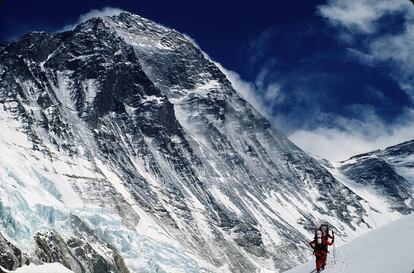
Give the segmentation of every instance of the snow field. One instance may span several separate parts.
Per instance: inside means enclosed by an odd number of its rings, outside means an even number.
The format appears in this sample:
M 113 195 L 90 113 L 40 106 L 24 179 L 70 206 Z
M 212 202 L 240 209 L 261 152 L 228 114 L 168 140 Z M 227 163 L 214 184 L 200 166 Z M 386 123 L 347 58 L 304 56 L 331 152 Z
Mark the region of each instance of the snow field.
M 331 248 L 328 260 L 327 268 L 322 273 L 411 273 L 414 269 L 414 214 L 411 214 L 357 238 L 346 244 L 336 249 L 336 264 L 333 260 L 333 249 Z M 286 272 L 287 273 L 310 273 L 315 267 L 314 260 Z

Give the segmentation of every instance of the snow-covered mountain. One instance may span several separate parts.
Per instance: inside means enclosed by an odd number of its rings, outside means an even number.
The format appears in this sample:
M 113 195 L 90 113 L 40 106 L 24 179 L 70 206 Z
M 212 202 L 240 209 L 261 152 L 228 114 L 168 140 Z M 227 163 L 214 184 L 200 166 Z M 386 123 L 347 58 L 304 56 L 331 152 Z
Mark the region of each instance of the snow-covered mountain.
M 409 273 L 414 272 L 414 250 L 413 252 L 414 238 L 413 234 L 414 228 L 414 214 L 411 214 L 359 237 L 343 246 L 335 249 L 335 260 L 332 248 L 328 258 L 327 267 L 321 272 L 328 273 Z M 305 273 L 314 272 L 315 263 L 312 261 L 285 272 L 288 273 Z
M 354 156 L 347 160 L 342 162 L 330 164 L 325 164 L 328 170 L 339 180 L 344 184 L 366 200 L 370 200 L 370 204 L 377 204 L 377 207 L 383 207 L 387 211 L 397 211 L 403 214 L 408 214 L 413 212 L 414 204 L 414 139 L 385 149 Z
M 310 258 L 306 244 L 318 222 L 329 221 L 335 228 L 340 240 L 345 241 L 399 217 L 414 206 L 408 202 L 402 211 L 399 199 L 390 207 L 377 203 L 379 192 L 368 195 L 360 194 L 347 178 L 356 179 L 357 175 L 345 165 L 341 168 L 326 167 L 299 149 L 276 129 L 242 98 L 219 68 L 182 34 L 133 14 L 123 12 L 118 15 L 91 19 L 70 31 L 54 34 L 39 32 L 27 34 L 16 41 L 0 46 L 0 254 L 0 265 L 9 271 L 28 263 L 58 262 L 75 272 L 249 272 L 285 270 Z

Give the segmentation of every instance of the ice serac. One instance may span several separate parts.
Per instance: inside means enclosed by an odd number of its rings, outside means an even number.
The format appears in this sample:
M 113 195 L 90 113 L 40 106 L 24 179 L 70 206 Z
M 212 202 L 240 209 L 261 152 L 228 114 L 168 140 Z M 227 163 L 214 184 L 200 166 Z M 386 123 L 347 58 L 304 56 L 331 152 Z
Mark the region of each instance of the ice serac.
M 70 31 L 51 35 L 43 32 L 27 34 L 16 41 L 0 47 L 0 212 L 1 218 L 0 233 L 24 253 L 32 263 L 59 262 L 74 272 L 200 272 L 255 272 L 261 269 L 284 270 L 310 257 L 305 246 L 315 225 L 323 220 L 333 224 L 340 239 L 344 241 L 375 227 L 381 211 L 336 178 L 317 161 L 304 153 L 279 132 L 240 96 L 220 69 L 182 34 L 125 11 L 115 16 L 90 19 Z M 397 210 L 393 217 L 400 215 Z

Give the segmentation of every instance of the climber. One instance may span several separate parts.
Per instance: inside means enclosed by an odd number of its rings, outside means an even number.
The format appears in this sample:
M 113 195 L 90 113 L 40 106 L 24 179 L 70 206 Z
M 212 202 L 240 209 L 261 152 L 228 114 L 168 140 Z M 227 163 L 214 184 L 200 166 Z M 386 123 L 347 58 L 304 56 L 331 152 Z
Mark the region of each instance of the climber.
M 333 231 L 331 236 L 329 233 L 329 226 L 324 224 L 319 227 L 320 228 L 315 231 L 315 236 L 314 240 L 309 243 L 309 244 L 314 251 L 315 252 L 313 252 L 316 258 L 316 268 L 317 272 L 319 272 L 324 269 L 326 265 L 327 255 L 329 253 L 328 248 L 328 246 L 331 246 L 334 242 L 334 235 Z

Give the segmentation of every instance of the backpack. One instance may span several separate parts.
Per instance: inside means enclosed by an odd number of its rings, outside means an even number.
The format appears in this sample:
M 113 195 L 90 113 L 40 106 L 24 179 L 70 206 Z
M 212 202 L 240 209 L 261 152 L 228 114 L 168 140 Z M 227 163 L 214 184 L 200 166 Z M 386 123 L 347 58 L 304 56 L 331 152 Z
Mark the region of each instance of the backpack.
M 323 232 L 319 229 L 315 231 L 315 246 L 314 251 L 317 252 L 323 250 L 323 251 L 327 251 L 327 246 L 322 242 L 324 242 L 323 237 Z
M 322 244 L 323 242 L 323 232 L 319 229 L 315 231 L 315 239 L 316 245 Z
M 327 224 L 322 224 L 319 228 L 319 229 L 322 233 L 322 237 L 327 238 L 327 237 L 329 234 L 329 225 Z

